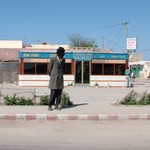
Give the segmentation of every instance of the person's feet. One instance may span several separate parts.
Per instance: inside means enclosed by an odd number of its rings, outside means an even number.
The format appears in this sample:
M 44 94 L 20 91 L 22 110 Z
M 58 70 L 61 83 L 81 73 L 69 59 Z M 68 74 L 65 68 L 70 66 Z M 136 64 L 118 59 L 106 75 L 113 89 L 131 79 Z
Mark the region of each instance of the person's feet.
M 53 111 L 52 106 L 48 106 L 48 111 L 52 111 L 52 109 Z
M 55 105 L 54 109 L 57 110 L 61 110 L 61 105 L 57 105 L 59 106 Z M 53 111 L 52 106 L 48 106 L 48 111 L 52 111 L 52 109 Z
M 57 106 L 56 104 L 54 108 L 56 110 L 61 110 L 61 106 L 59 105 Z

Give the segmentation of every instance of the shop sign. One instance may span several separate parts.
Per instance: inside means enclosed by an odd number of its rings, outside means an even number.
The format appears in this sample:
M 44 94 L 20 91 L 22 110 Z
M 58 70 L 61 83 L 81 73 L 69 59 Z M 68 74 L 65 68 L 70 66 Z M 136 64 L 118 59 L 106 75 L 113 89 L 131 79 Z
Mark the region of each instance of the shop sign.
M 93 58 L 93 54 L 91 53 L 73 53 L 73 59 L 78 60 L 91 60 Z
M 93 56 L 94 59 L 105 59 L 109 60 L 107 59 L 114 60 L 127 60 L 128 58 L 128 54 L 110 54 L 106 53 L 108 54 L 104 53 L 106 54 L 100 53 L 94 53 Z
M 104 59 L 109 60 L 109 59 L 112 60 L 128 60 L 128 56 L 129 57 L 127 53 L 123 54 L 120 54 L 116 53 L 118 54 L 113 53 L 115 54 L 109 53 L 74 53 L 70 52 L 72 53 L 65 53 L 65 58 L 68 59 L 82 60 L 85 61 L 83 60 L 87 61 L 85 60 L 89 61 L 93 59 L 106 60 Z M 19 52 L 19 58 L 51 58 L 56 56 L 56 53 L 50 53 L 34 52 Z
M 137 38 L 127 38 L 127 49 L 130 50 L 136 50 L 137 48 Z

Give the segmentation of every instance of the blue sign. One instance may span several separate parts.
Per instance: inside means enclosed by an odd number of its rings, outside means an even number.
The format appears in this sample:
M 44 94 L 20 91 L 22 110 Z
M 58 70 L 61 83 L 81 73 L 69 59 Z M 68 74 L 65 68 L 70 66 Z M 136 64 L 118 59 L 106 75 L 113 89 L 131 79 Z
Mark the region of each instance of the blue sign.
M 107 60 L 105 59 L 110 60 L 108 59 L 113 60 L 127 60 L 128 58 L 128 54 L 114 53 L 94 53 L 93 56 L 94 59 L 100 59 L 105 60 L 103 59 Z
M 65 58 L 67 59 L 82 60 L 89 61 L 93 59 L 106 60 L 128 60 L 129 55 L 126 53 L 83 53 L 79 52 L 81 53 L 73 52 L 66 52 L 65 54 Z M 52 52 L 53 53 L 47 52 L 23 52 L 19 51 L 19 58 L 51 58 L 56 56 L 56 53 Z
M 93 53 L 73 53 L 73 59 L 78 60 L 92 60 L 93 56 Z
M 51 58 L 56 56 L 56 53 L 50 53 L 36 52 L 19 52 L 19 58 Z

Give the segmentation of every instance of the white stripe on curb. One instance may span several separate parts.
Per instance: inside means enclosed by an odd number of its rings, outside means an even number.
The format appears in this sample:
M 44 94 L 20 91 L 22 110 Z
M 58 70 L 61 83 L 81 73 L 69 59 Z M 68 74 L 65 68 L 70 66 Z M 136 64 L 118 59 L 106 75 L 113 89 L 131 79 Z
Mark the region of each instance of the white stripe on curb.
M 16 114 L 16 120 L 26 120 L 26 114 Z
M 58 114 L 57 116 L 57 120 L 68 120 L 68 115 L 66 114 Z
M 88 119 L 88 115 L 84 114 L 86 115 L 82 114 L 81 115 L 77 115 L 78 120 L 87 120 Z
M 36 120 L 47 120 L 47 114 L 36 114 Z

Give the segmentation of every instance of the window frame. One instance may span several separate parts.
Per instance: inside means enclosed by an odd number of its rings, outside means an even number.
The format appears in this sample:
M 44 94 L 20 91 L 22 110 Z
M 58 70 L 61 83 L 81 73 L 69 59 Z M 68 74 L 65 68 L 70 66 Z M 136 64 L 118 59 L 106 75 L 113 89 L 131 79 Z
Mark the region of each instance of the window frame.
M 114 76 L 122 76 L 125 74 L 123 73 L 125 70 L 122 71 L 122 74 L 116 74 L 116 66 L 119 65 L 124 65 L 124 70 L 126 66 L 126 64 L 124 63 L 101 63 L 93 62 L 95 63 L 91 63 L 91 75 L 98 76 L 102 76 L 102 75 L 106 76 L 104 75 L 111 76 L 109 75 Z M 102 74 L 93 74 L 92 72 L 93 66 L 92 65 L 94 64 L 101 64 L 102 66 Z M 104 70 L 106 69 L 104 68 L 106 64 L 114 65 L 113 66 L 113 71 L 112 72 L 114 73 L 110 74 L 105 74 Z
M 47 75 L 48 73 L 48 67 L 49 63 L 37 62 L 24 62 L 23 67 L 23 74 L 28 75 Z M 46 70 L 46 74 L 41 74 L 37 73 L 37 64 L 46 64 L 47 65 L 46 68 L 47 72 Z M 34 73 L 28 74 L 30 73 L 26 74 L 25 71 L 25 64 L 34 64 Z M 73 67 L 72 62 L 66 62 L 65 65 L 68 64 L 70 64 L 71 69 L 69 74 L 65 74 L 64 72 L 64 75 L 72 75 L 73 73 Z

